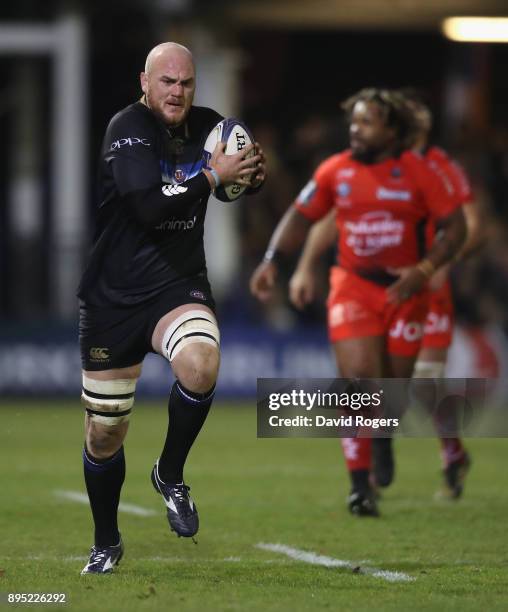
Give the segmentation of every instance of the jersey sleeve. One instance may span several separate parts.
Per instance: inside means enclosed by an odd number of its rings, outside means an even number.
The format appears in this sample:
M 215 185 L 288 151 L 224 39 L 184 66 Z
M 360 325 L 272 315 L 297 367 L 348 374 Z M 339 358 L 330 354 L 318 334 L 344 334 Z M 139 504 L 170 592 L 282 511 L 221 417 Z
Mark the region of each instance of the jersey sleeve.
M 311 221 L 315 221 L 325 216 L 333 206 L 334 202 L 332 184 L 333 170 L 336 166 L 336 158 L 335 156 L 324 161 L 316 170 L 313 176 L 300 192 L 293 204 L 298 211 Z
M 146 123 L 129 115 L 129 114 L 114 116 L 106 132 L 103 148 L 103 159 L 110 167 L 115 186 L 122 200 L 129 208 L 135 219 L 144 225 L 150 226 L 166 218 L 168 213 L 175 214 L 197 200 L 209 196 L 211 189 L 206 176 L 201 172 L 189 180 L 177 185 L 162 182 L 160 163 L 156 152 L 155 143 L 158 136 Z
M 453 159 L 449 159 L 447 170 L 449 173 L 450 178 L 455 188 L 462 203 L 468 203 L 472 202 L 474 198 L 471 184 L 467 175 L 460 163 Z
M 424 159 L 414 155 L 411 163 L 413 174 L 424 203 L 431 217 L 437 220 L 448 216 L 461 206 L 462 202 L 455 188 L 451 181 L 439 167 L 433 167 Z

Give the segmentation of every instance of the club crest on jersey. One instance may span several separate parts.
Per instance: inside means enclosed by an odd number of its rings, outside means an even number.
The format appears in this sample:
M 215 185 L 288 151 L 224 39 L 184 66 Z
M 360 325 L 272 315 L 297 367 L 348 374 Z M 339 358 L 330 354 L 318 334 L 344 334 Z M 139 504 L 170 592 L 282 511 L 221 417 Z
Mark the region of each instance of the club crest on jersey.
M 205 295 L 202 291 L 198 290 L 191 290 L 189 294 L 191 297 L 205 301 L 206 300 L 206 296 Z
M 392 178 L 400 178 L 402 175 L 402 171 L 400 167 L 396 166 L 397 167 L 392 168 L 391 173 L 390 173 Z
M 175 168 L 174 177 L 176 182 L 179 183 L 184 182 L 186 178 L 186 175 L 182 169 L 178 168 L 176 170 Z
M 351 191 L 351 186 L 349 183 L 345 182 L 340 182 L 342 183 L 339 183 L 336 189 L 339 196 L 344 197 L 346 197 L 350 195 Z

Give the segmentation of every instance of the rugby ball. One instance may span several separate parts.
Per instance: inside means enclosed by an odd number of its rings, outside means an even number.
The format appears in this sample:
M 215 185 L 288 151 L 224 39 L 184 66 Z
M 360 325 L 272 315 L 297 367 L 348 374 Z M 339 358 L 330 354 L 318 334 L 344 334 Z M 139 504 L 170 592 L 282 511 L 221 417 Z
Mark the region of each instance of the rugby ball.
M 218 123 L 212 130 L 208 136 L 204 146 L 203 157 L 204 167 L 208 169 L 210 159 L 215 148 L 218 142 L 226 143 L 225 154 L 230 155 L 236 154 L 248 145 L 255 142 L 251 133 L 247 126 L 237 119 L 233 118 L 227 118 Z M 226 185 L 219 185 L 214 194 L 216 198 L 224 202 L 230 202 L 239 198 L 246 190 L 247 186 L 234 183 Z M 253 156 L 255 153 L 253 149 L 249 156 Z

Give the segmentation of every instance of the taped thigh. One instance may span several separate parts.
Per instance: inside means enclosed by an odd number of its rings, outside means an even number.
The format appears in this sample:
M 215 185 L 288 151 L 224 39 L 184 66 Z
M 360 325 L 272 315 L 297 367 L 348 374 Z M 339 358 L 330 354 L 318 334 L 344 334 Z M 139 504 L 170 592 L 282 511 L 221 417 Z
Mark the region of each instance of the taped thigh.
M 83 386 L 81 398 L 83 404 L 89 417 L 95 422 L 110 426 L 116 425 L 129 420 L 131 411 L 134 403 L 134 398 L 137 379 L 96 380 L 83 375 Z
M 166 330 L 163 337 L 162 346 L 163 355 L 171 362 L 178 353 L 186 346 L 193 343 L 204 343 L 219 347 L 220 345 L 220 334 L 215 317 L 207 311 L 196 309 L 185 312 L 172 322 Z

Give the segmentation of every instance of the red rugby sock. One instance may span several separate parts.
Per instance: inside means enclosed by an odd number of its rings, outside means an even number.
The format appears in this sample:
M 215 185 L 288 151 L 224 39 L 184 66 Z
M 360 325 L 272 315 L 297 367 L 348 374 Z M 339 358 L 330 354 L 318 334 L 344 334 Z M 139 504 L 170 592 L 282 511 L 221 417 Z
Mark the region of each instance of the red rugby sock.
M 342 438 L 341 442 L 347 468 L 349 472 L 356 470 L 371 470 L 371 452 L 372 442 L 371 438 Z
M 441 447 L 442 461 L 444 468 L 448 467 L 451 463 L 463 461 L 465 456 L 465 451 L 460 438 L 440 438 Z

